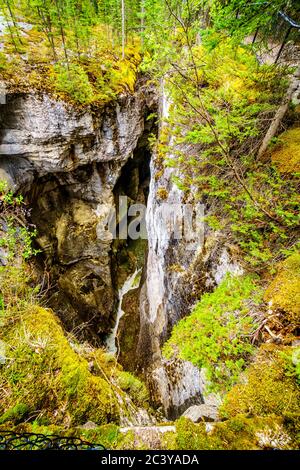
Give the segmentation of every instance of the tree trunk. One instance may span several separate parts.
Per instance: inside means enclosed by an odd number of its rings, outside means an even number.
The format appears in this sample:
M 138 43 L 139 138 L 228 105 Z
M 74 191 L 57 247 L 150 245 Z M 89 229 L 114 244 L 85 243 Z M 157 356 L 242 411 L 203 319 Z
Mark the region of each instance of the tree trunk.
M 145 0 L 142 0 L 141 3 L 141 35 L 141 39 L 142 47 L 144 44 L 144 37 L 143 37 L 145 25 Z
M 259 149 L 257 156 L 258 159 L 260 159 L 266 151 L 271 140 L 275 136 L 284 117 L 288 109 L 290 102 L 293 98 L 300 90 L 300 66 L 293 76 L 290 85 L 283 101 L 281 105 L 277 111 Z
M 122 18 L 122 58 L 125 59 L 125 0 L 121 0 Z

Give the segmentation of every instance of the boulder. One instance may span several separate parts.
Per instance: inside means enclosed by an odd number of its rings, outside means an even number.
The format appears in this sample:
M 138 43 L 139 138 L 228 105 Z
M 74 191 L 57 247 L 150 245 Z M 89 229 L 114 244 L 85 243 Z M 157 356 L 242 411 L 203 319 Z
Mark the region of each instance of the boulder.
M 186 410 L 183 414 L 183 416 L 189 419 L 195 423 L 198 423 L 202 421 L 210 422 L 219 421 L 218 408 L 211 405 L 204 404 L 200 404 L 202 405 L 196 405 L 192 406 Z
M 87 430 L 92 430 L 96 428 L 97 428 L 97 426 L 94 422 L 90 421 L 88 421 L 88 422 L 81 426 L 80 425 L 80 429 Z

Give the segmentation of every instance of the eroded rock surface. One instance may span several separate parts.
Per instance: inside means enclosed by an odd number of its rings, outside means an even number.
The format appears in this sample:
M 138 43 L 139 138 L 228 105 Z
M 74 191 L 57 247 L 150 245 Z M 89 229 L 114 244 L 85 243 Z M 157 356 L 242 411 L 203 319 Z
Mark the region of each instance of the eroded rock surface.
M 153 123 L 147 121 L 148 114 L 156 109 L 155 95 L 141 84 L 135 94 L 118 97 L 118 101 L 102 108 L 87 108 L 80 110 L 46 95 L 26 94 L 8 95 L 6 104 L 1 106 L 0 123 L 0 179 L 6 179 L 13 188 L 27 194 L 30 203 L 33 208 L 32 219 L 38 230 L 37 242 L 43 251 L 49 276 L 49 300 L 69 330 L 73 330 L 78 335 L 96 342 L 107 334 L 112 327 L 117 300 L 117 290 L 112 267 L 112 242 L 103 229 L 103 222 L 116 205 L 115 190 L 124 166 L 137 150 L 141 160 L 148 144 L 147 137 Z M 139 172 L 127 174 L 127 180 L 135 180 L 135 185 L 139 188 Z

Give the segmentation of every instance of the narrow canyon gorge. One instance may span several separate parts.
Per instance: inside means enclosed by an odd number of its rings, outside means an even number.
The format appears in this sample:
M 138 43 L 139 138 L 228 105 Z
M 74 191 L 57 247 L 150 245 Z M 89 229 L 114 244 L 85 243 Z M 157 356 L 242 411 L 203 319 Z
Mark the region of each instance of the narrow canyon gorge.
M 300 442 L 300 233 L 299 214 L 300 137 L 300 8 L 297 1 L 251 2 L 246 0 L 0 0 L 0 449 L 85 449 L 117 451 L 297 450 Z

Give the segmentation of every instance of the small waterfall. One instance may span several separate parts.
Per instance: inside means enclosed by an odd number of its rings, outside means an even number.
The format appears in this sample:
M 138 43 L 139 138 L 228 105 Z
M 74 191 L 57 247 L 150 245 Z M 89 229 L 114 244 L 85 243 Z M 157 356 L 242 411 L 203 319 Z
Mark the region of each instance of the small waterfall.
M 140 279 L 141 269 L 137 269 L 133 274 L 128 277 L 123 285 L 119 291 L 119 300 L 117 313 L 116 320 L 114 328 L 111 333 L 107 338 L 106 343 L 106 348 L 109 353 L 116 354 L 118 349 L 116 344 L 116 340 L 120 321 L 125 312 L 122 309 L 122 305 L 124 296 L 129 292 L 137 287 L 139 283 Z

